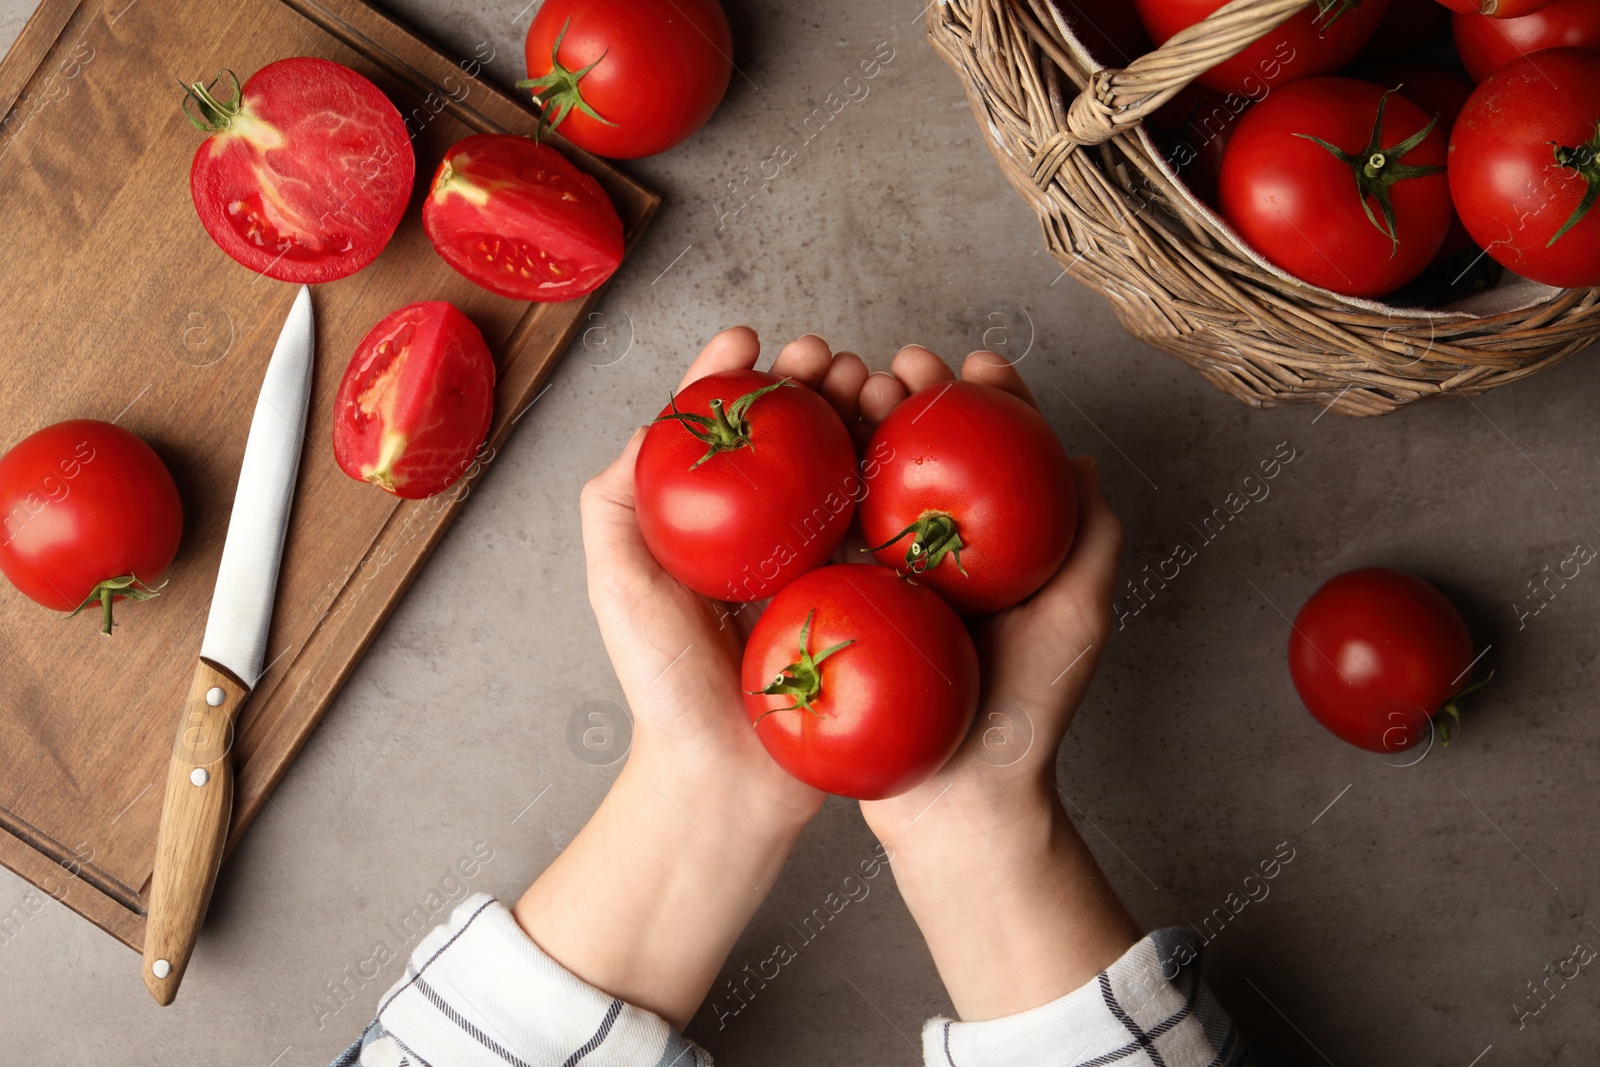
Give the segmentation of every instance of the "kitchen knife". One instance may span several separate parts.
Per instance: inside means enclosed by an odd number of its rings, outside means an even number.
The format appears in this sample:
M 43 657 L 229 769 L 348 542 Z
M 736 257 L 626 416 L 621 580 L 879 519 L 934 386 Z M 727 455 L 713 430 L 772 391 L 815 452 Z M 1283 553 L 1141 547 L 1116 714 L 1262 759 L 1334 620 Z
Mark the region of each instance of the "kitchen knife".
M 198 665 L 179 726 L 169 765 L 147 915 L 142 976 L 153 997 L 163 1006 L 172 1003 L 184 973 L 214 884 L 231 815 L 234 780 L 231 754 L 235 717 L 262 673 L 282 551 L 290 512 L 307 415 L 314 356 L 314 326 L 309 288 L 301 286 L 280 334 L 267 369 L 253 414 Z

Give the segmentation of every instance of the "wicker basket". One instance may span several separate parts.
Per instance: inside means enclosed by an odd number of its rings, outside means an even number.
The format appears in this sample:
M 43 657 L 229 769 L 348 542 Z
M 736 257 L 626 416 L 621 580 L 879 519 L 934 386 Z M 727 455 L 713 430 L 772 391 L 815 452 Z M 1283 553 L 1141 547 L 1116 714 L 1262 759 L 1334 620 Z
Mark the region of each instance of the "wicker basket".
M 933 44 L 962 78 L 981 129 L 1006 177 L 1039 214 L 1049 248 L 1067 272 L 1104 295 L 1132 335 L 1189 363 L 1218 388 L 1255 407 L 1313 402 L 1350 415 L 1383 414 L 1422 398 L 1451 393 L 1474 395 L 1542 369 L 1587 346 L 1600 332 L 1600 289 L 1555 290 L 1518 279 L 1455 309 L 1419 310 L 1345 297 L 1297 281 L 1261 260 L 1169 170 L 1156 143 L 1139 128 L 1141 121 L 1196 76 L 1307 6 L 1310 0 L 1236 0 L 1122 70 L 1100 67 L 1047 6 L 1047 0 L 938 0 L 929 9 L 926 26 Z

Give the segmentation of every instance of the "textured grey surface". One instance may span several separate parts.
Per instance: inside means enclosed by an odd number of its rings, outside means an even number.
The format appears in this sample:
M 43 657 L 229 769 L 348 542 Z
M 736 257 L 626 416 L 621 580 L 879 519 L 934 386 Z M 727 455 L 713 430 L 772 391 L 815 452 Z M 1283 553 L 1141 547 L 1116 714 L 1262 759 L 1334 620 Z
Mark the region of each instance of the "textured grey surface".
M 322 1064 L 354 1036 L 402 964 L 371 962 L 408 945 L 399 917 L 454 889 L 457 861 L 493 850 L 470 885 L 513 898 L 580 828 L 615 772 L 575 756 L 568 725 L 586 702 L 620 699 L 585 599 L 576 503 L 579 487 L 659 405 L 692 353 L 719 327 L 748 322 L 772 345 L 811 330 L 883 367 L 896 345 L 916 339 L 953 358 L 986 344 L 1011 352 L 1070 448 L 1100 455 L 1110 496 L 1127 524 L 1129 577 L 1189 540 L 1198 556 L 1118 634 L 1063 753 L 1064 781 L 1087 839 L 1143 923 L 1202 923 L 1284 841 L 1296 858 L 1217 935 L 1207 954 L 1210 981 L 1272 1062 L 1340 1065 L 1592 1064 L 1600 1059 L 1600 978 L 1592 965 L 1535 1001 L 1529 988 L 1583 941 L 1597 946 L 1595 778 L 1599 567 L 1591 563 L 1519 627 L 1527 583 L 1586 543 L 1600 547 L 1594 354 L 1487 397 L 1358 422 L 1304 408 L 1253 413 L 1123 333 L 1098 298 L 1058 275 L 1028 211 L 1005 185 L 980 141 L 956 80 L 923 41 L 917 0 L 878 5 L 730 2 L 741 75 L 707 130 L 667 156 L 629 167 L 667 196 L 663 212 L 557 373 L 226 868 L 179 1002 L 163 1012 L 148 999 L 132 952 L 1 872 L 0 1064 Z M 1284 668 L 1286 618 L 1325 576 L 1381 562 L 1436 580 L 1462 607 L 1500 675 L 1472 701 L 1463 741 L 1407 770 L 1333 741 L 1299 708 Z M 921 1019 L 948 1006 L 925 950 L 886 877 L 723 1028 L 704 1011 L 690 1032 L 728 1064 L 914 1063 Z M 807 832 L 780 883 L 729 960 L 728 975 L 759 958 L 873 846 L 852 805 L 833 800 Z M 490 76 L 505 86 L 521 74 L 522 3 L 406 2 L 395 11 L 449 52 L 496 46 Z M 894 59 L 749 206 L 719 226 L 729 180 L 741 178 L 883 41 Z M 1191 529 L 1284 441 L 1296 452 L 1270 489 L 1202 547 Z M 0 0 L 0 35 L 18 33 L 31 0 Z

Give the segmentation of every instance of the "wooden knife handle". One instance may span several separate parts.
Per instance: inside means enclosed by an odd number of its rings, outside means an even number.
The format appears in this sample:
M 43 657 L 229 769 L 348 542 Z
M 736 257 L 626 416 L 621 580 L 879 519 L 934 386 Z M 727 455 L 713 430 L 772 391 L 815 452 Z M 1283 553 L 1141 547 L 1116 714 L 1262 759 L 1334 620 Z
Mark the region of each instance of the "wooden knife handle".
M 213 888 L 230 819 L 234 785 L 231 750 L 234 715 L 250 693 L 247 687 L 203 659 L 197 668 L 177 734 L 169 766 L 147 916 L 143 957 L 143 980 L 160 1005 L 169 1005 L 176 996 Z

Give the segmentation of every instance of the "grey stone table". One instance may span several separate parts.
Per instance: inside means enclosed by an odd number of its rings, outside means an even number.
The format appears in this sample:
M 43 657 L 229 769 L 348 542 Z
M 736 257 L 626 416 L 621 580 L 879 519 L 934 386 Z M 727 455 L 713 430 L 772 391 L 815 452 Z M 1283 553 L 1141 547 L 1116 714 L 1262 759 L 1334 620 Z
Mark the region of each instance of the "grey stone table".
M 956 79 L 923 41 L 918 0 L 879 4 L 729 0 L 741 71 L 719 113 L 690 144 L 629 168 L 666 195 L 666 207 L 564 362 L 225 869 L 180 1001 L 159 1011 L 139 983 L 137 957 L 53 901 L 34 913 L 25 882 L 1 873 L 0 1064 L 319 1066 L 360 1030 L 423 919 L 468 887 L 514 897 L 578 831 L 616 773 L 568 734 L 620 698 L 585 598 L 577 509 L 578 488 L 658 406 L 690 357 L 717 328 L 748 322 L 770 346 L 811 330 L 883 367 L 896 346 L 915 339 L 953 358 L 985 345 L 1012 355 L 1070 448 L 1100 455 L 1109 495 L 1128 526 L 1127 576 L 1161 560 L 1262 460 L 1292 449 L 1267 498 L 1249 505 L 1119 632 L 1062 755 L 1071 814 L 1141 922 L 1205 928 L 1209 980 L 1272 1063 L 1457 1067 L 1600 1062 L 1600 973 L 1541 983 L 1580 941 L 1600 946 L 1595 806 L 1598 567 L 1587 566 L 1533 616 L 1527 583 L 1600 536 L 1599 352 L 1487 396 L 1359 422 L 1305 408 L 1254 413 L 1123 333 L 1099 299 L 1058 274 L 1029 212 L 1004 183 L 980 140 Z M 1500 675 L 1473 700 L 1461 742 L 1404 771 L 1331 739 L 1299 707 L 1285 669 L 1286 618 L 1324 577 L 1365 563 L 1399 566 L 1434 580 L 1462 606 Z M 884 875 L 735 1016 L 700 1015 L 690 1030 L 726 1064 L 912 1064 L 921 1020 L 949 1006 L 916 929 Z M 830 800 L 727 965 L 727 978 L 761 959 L 874 848 L 853 804 Z M 391 0 L 396 14 L 448 49 L 497 48 L 490 76 L 505 86 L 520 76 L 526 0 Z M 728 191 L 882 42 L 894 53 L 880 75 L 743 208 Z M 1280 848 L 1294 859 L 1235 916 L 1246 874 Z M 0 40 L 19 32 L 32 0 L 0 0 Z

